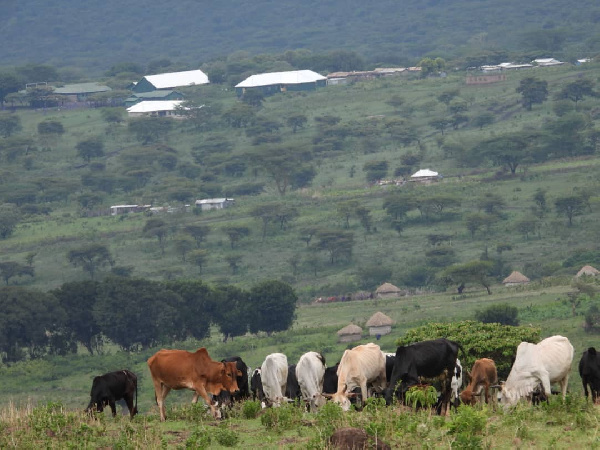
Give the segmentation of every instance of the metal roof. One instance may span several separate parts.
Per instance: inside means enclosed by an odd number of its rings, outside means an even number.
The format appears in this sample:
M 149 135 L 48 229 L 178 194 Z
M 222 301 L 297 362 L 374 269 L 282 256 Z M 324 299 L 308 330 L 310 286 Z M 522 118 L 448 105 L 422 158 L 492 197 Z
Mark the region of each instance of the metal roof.
M 208 76 L 200 70 L 167 73 L 145 76 L 144 78 L 153 85 L 156 89 L 166 89 L 170 88 L 197 85 L 208 84 L 209 82 Z
M 438 172 L 433 171 L 429 169 L 423 169 L 418 171 L 411 176 L 411 178 L 428 177 L 434 177 L 438 176 Z
M 326 80 L 326 77 L 310 70 L 301 70 L 297 71 L 276 72 L 252 75 L 234 87 L 239 88 L 243 88 L 265 86 L 282 84 L 286 85 L 293 84 L 298 84 L 315 82 L 321 80 Z
M 96 83 L 81 83 L 75 84 L 65 85 L 54 89 L 54 93 L 66 95 L 85 94 L 104 92 L 113 90 L 110 87 Z
M 153 91 L 137 93 L 133 93 L 132 95 L 133 97 L 142 98 L 161 98 L 166 97 L 174 93 L 178 95 L 183 96 L 180 92 L 172 90 L 156 90 L 158 91 Z
M 180 100 L 167 100 L 165 101 L 142 101 L 128 108 L 127 107 L 127 112 L 138 113 L 152 112 L 165 111 L 172 111 L 184 101 Z

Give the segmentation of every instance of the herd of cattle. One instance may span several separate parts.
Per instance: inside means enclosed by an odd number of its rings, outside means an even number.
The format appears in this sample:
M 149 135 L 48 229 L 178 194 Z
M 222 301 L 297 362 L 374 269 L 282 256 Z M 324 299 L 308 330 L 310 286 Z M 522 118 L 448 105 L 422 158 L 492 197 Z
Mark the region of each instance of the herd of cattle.
M 566 394 L 569 375 L 574 354 L 574 348 L 566 337 L 556 335 L 535 344 L 523 342 L 519 344 L 511 371 L 506 381 L 499 384 L 494 360 L 487 358 L 478 359 L 466 373 L 470 381 L 462 391 L 463 373 L 458 356 L 461 344 L 442 338 L 398 347 L 395 354 L 382 352 L 378 345 L 371 343 L 357 346 L 345 351 L 340 361 L 335 366 L 327 367 L 324 356 L 314 351 L 303 354 L 295 365 L 288 365 L 287 357 L 281 353 L 273 353 L 267 356 L 261 366 L 251 372 L 239 356 L 217 361 L 212 360 L 204 347 L 193 353 L 182 350 L 160 350 L 147 360 L 162 421 L 166 420 L 165 399 L 170 390 L 189 389 L 194 391 L 193 404 L 202 396 L 215 418 L 221 418 L 220 406 L 252 397 L 264 406 L 278 406 L 285 402 L 301 401 L 311 411 L 315 411 L 329 399 L 339 404 L 344 411 L 350 410 L 352 402 L 360 408 L 365 398 L 377 395 L 384 396 L 388 406 L 398 399 L 403 402 L 409 388 L 427 383 L 439 382 L 441 392 L 437 407 L 439 414 L 446 414 L 450 405 L 461 403 L 474 405 L 480 396 L 487 404 L 497 397 L 503 405 L 512 406 L 525 397 L 531 401 L 549 398 L 552 383 L 560 383 L 563 399 Z M 88 411 L 96 410 L 101 412 L 107 404 L 116 416 L 116 401 L 124 398 L 132 418 L 137 412 L 137 376 L 128 370 L 123 370 L 94 377 Z M 594 403 L 600 392 L 600 359 L 595 348 L 591 347 L 584 352 L 579 364 L 586 399 L 590 390 Z

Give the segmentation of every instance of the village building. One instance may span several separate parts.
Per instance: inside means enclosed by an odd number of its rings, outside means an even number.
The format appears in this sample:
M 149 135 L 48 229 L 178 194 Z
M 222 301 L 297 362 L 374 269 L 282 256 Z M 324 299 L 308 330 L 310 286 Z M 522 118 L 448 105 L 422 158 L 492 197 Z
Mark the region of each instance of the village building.
M 428 184 L 439 181 L 440 177 L 439 173 L 428 169 L 423 169 L 416 172 L 410 177 L 410 181 Z
M 514 286 L 524 285 L 529 283 L 530 279 L 521 273 L 517 271 L 513 271 L 511 274 L 502 281 L 502 284 L 507 287 Z
M 545 67 L 561 65 L 565 64 L 566 63 L 560 61 L 553 58 L 539 58 L 532 61 L 532 64 L 536 65 L 540 67 Z
M 354 324 L 350 324 L 345 327 L 341 329 L 337 332 L 338 338 L 338 342 L 342 343 L 343 342 L 352 342 L 360 340 L 362 337 L 362 328 Z
M 403 291 L 394 285 L 390 283 L 384 283 L 376 289 L 376 298 L 383 298 L 381 299 L 390 298 L 396 298 L 400 297 Z
M 239 98 L 248 90 L 258 90 L 264 95 L 268 95 L 280 92 L 295 91 L 303 91 L 314 90 L 318 87 L 326 86 L 326 77 L 310 70 L 293 71 L 266 73 L 253 75 L 247 78 L 243 81 L 235 86 L 236 92 Z
M 471 75 L 467 75 L 466 80 L 466 85 L 482 85 L 496 83 L 506 81 L 506 74 L 502 73 L 498 73 L 496 74 L 487 74 Z
M 127 108 L 143 101 L 158 101 L 179 100 L 183 100 L 184 98 L 183 94 L 177 91 L 173 90 L 157 90 L 155 91 L 146 92 L 140 93 L 134 93 L 126 99 L 124 103 Z
M 136 93 L 147 92 L 158 90 L 168 89 L 170 90 L 183 87 L 208 84 L 209 82 L 208 76 L 200 70 L 192 70 L 188 71 L 167 73 L 146 76 L 132 86 L 132 91 Z
M 98 83 L 90 82 L 92 83 L 86 83 L 70 84 L 54 88 L 53 93 L 59 96 L 63 101 L 74 102 L 83 102 L 87 100 L 89 96 L 100 93 L 107 92 L 113 90 L 108 86 L 102 85 Z
M 122 205 L 114 205 L 110 207 L 110 214 L 113 216 L 130 213 L 131 212 L 142 212 L 150 209 L 151 205 L 130 205 L 124 204 Z
M 391 326 L 395 323 L 390 317 L 386 315 L 381 312 L 377 312 L 367 321 L 366 326 L 369 327 L 369 334 L 372 336 L 380 336 L 389 334 L 391 331 Z
M 135 104 L 126 109 L 129 117 L 140 117 L 144 116 L 157 117 L 176 117 L 183 118 L 179 109 L 182 103 L 182 100 L 167 100 L 163 101 L 157 100 L 146 100 Z
M 580 269 L 576 275 L 577 278 L 584 276 L 596 276 L 600 273 L 597 269 L 590 265 L 586 265 Z
M 200 207 L 202 211 L 223 209 L 234 205 L 235 201 L 233 198 L 215 198 L 211 199 L 202 199 L 195 202 L 196 207 Z

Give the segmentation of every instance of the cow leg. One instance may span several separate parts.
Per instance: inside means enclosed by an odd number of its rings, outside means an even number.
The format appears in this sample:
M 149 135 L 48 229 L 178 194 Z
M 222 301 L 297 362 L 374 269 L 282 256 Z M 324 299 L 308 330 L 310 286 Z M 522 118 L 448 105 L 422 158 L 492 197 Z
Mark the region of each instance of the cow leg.
M 212 414 L 215 419 L 219 419 L 220 418 L 220 414 L 219 412 L 209 397 L 203 385 L 199 385 L 196 389 L 195 393 L 194 398 L 197 402 L 198 396 L 201 396 L 205 402 L 210 408 Z
M 117 414 L 116 411 L 116 403 L 114 398 L 110 398 L 108 401 L 108 403 L 111 409 L 113 418 L 114 416 L 115 418 Z
M 368 398 L 367 381 L 366 377 L 362 376 L 360 380 L 361 398 L 361 407 L 363 407 L 366 400 Z
M 131 419 L 135 415 L 133 399 L 133 393 L 127 393 L 124 395 L 124 399 L 127 405 L 130 415 Z
M 158 380 L 154 380 L 155 394 L 157 403 L 159 410 L 160 418 L 161 422 L 166 420 L 166 414 L 165 410 L 164 401 L 167 395 L 171 389 L 164 385 Z
M 585 377 L 582 377 L 582 381 L 584 392 L 585 398 L 587 399 L 589 395 L 587 385 L 587 381 Z M 592 400 L 595 400 L 593 390 L 592 391 Z
M 568 384 L 569 374 L 567 374 L 560 382 L 561 389 L 563 401 L 564 399 L 565 401 L 567 389 Z M 548 394 L 548 399 L 551 394 L 551 390 Z

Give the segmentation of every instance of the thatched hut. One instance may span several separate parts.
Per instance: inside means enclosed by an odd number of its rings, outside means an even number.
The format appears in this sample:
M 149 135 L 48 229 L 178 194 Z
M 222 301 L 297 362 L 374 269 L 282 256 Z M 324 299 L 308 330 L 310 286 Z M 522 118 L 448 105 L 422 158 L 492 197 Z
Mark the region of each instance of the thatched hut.
M 338 342 L 353 342 L 362 339 L 362 328 L 354 324 L 350 324 L 345 327 L 341 329 L 337 332 L 338 338 Z
M 373 335 L 378 336 L 389 334 L 391 331 L 391 327 L 394 322 L 391 318 L 381 312 L 377 312 L 367 321 L 366 326 L 369 327 L 369 334 L 373 336 Z
M 576 275 L 577 278 L 584 276 L 595 276 L 599 274 L 600 273 L 597 269 L 590 265 L 586 265 L 580 269 Z
M 402 290 L 390 283 L 385 283 L 377 288 L 376 293 L 376 298 L 396 298 L 401 296 Z
M 521 273 L 517 271 L 513 271 L 510 275 L 503 280 L 502 284 L 503 284 L 508 287 L 511 286 L 515 286 L 528 284 L 530 281 L 530 279 Z

